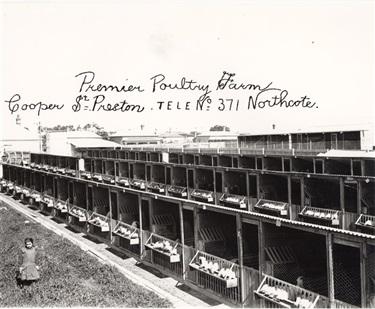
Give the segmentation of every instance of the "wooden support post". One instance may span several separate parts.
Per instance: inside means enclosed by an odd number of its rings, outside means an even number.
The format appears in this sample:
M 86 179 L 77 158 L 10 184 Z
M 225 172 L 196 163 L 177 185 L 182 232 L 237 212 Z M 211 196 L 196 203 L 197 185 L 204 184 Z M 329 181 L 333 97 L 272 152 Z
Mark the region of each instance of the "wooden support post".
M 304 207 L 305 205 L 305 183 L 304 178 L 302 175 L 300 182 L 300 186 L 301 202 L 301 206 Z
M 184 254 L 185 239 L 184 238 L 184 221 L 183 210 L 183 206 L 182 202 L 179 202 L 179 208 L 180 226 L 180 232 L 181 236 L 180 237 L 180 241 L 182 245 L 182 249 Z M 182 255 L 182 264 L 183 276 L 183 280 L 187 279 L 186 278 L 186 273 L 187 269 L 186 268 L 185 257 L 183 253 Z
M 110 236 L 109 238 L 111 244 L 112 242 L 112 230 L 114 227 L 112 225 L 112 204 L 111 191 L 110 187 L 108 187 L 108 188 L 107 192 L 108 190 L 109 207 L 109 229 Z
M 249 174 L 250 173 L 246 172 L 246 194 L 248 202 L 247 209 L 249 211 L 253 210 L 252 209 L 251 206 L 249 202 L 250 201 L 249 196 L 250 196 L 249 181 Z
M 155 233 L 155 230 L 152 218 L 153 218 L 153 212 L 154 208 L 153 203 L 154 203 L 154 199 L 150 199 L 148 204 L 149 208 L 149 215 L 150 231 L 153 233 Z M 139 199 L 141 199 L 141 195 L 139 195 Z
M 217 201 L 216 186 L 216 170 L 217 169 L 213 168 L 213 184 L 214 200 L 214 204 L 217 205 L 219 204 L 218 199 Z
M 328 287 L 328 297 L 330 306 L 328 307 L 333 308 L 334 308 L 334 282 L 333 255 L 333 242 L 332 235 L 333 234 L 330 233 L 326 234 L 326 245 L 327 265 L 327 277 L 328 283 L 327 281 Z
M 260 199 L 260 177 L 259 173 L 257 173 L 256 178 L 257 194 L 257 199 Z
M 240 275 L 239 273 L 240 287 L 240 298 L 242 306 L 241 306 L 242 308 L 245 300 L 245 289 L 244 278 L 243 257 L 243 247 L 242 226 L 242 220 L 241 216 L 238 212 L 236 215 L 237 235 L 238 258 L 239 267 Z
M 264 225 L 263 221 L 260 221 L 259 223 L 258 230 L 259 256 L 259 282 L 263 281 L 262 280 L 265 269 L 265 240 Z
M 81 178 L 80 173 L 79 164 L 79 160 L 81 159 L 77 158 L 76 159 L 75 166 L 76 176 L 77 178 Z
M 70 185 L 70 181 L 68 179 L 67 182 L 67 195 L 69 199 L 71 195 L 70 194 L 70 189 L 71 189 Z M 75 202 L 72 198 L 71 203 L 74 204 L 75 204 Z M 60 178 L 60 182 L 61 180 L 63 178 Z
M 56 182 L 55 177 L 52 176 L 52 197 L 57 198 L 59 198 L 58 193 L 56 189 Z
M 362 158 L 361 163 L 361 176 L 365 176 L 365 162 Z
M 143 238 L 143 232 L 142 234 L 143 229 L 142 210 L 142 202 L 141 195 L 139 192 L 137 195 L 138 200 L 139 218 L 139 240 L 140 244 L 139 249 L 139 254 L 141 261 L 143 258 L 142 251 L 143 245 L 144 247 Z M 149 207 L 150 217 L 151 215 L 151 208 L 153 207 Z M 149 222 L 150 222 L 151 225 L 151 219 Z
M 195 205 L 194 210 L 194 247 L 195 249 L 199 249 L 198 246 L 198 233 L 200 225 L 199 215 L 198 213 L 198 209 Z
M 183 210 L 183 206 L 182 202 L 180 202 L 178 203 L 179 207 L 179 211 L 180 223 L 180 233 L 181 235 L 180 240 L 182 245 L 186 244 L 185 243 L 184 234 L 184 221 Z
M 289 209 L 289 219 L 292 220 L 293 220 L 294 217 L 292 205 L 292 184 L 291 175 L 288 175 L 287 180 L 288 199 Z
M 313 158 L 313 172 L 315 175 L 316 171 L 316 158 Z
M 92 205 L 92 197 L 91 195 L 91 200 L 89 200 L 89 188 L 88 184 L 85 185 L 86 201 L 86 207 L 85 207 L 88 212 L 89 206 L 89 204 Z M 74 204 L 74 202 L 72 199 L 71 202 L 70 200 L 71 204 Z M 68 197 L 69 199 L 69 195 L 68 193 Z
M 367 300 L 367 283 L 366 285 L 368 275 L 366 272 L 367 266 L 366 268 L 367 256 L 367 246 L 366 242 L 362 242 L 361 246 L 360 247 L 360 267 L 361 287 L 361 307 L 364 308 L 368 307 Z
M 361 214 L 362 210 L 361 203 L 362 205 L 362 193 L 363 195 L 362 188 L 362 182 L 359 180 L 357 180 L 357 215 L 359 216 Z
M 339 185 L 340 191 L 339 189 L 340 199 L 340 210 L 342 213 L 342 217 L 341 228 L 345 229 L 345 193 L 344 178 L 342 177 L 340 178 L 339 179 Z

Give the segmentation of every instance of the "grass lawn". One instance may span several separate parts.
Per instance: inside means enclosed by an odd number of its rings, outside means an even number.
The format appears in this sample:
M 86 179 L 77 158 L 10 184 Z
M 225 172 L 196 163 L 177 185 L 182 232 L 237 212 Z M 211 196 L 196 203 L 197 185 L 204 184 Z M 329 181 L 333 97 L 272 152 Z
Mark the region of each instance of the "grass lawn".
M 39 224 L 32 221 L 0 201 L 0 307 L 80 307 L 84 306 L 101 307 L 172 307 L 170 302 L 135 284 L 129 280 L 115 268 L 101 263 L 94 257 L 81 250 L 78 246 L 59 236 Z M 24 245 L 25 237 L 32 237 L 39 254 L 40 280 L 21 289 L 16 283 L 16 273 L 21 263 L 20 250 Z M 26 225 L 25 220 L 29 220 L 31 222 Z M 4 205 L 8 210 L 1 209 Z

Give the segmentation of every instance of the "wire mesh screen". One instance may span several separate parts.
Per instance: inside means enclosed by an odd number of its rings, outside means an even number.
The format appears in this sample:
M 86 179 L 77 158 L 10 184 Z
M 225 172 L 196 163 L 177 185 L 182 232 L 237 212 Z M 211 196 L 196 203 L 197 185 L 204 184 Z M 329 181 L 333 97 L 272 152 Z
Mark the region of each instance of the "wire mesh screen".
M 58 179 L 60 180 L 57 180 L 57 192 L 60 196 L 60 199 L 65 200 L 68 198 L 68 189 L 67 191 L 68 186 L 66 181 L 62 179 Z
M 46 193 L 52 196 L 54 192 L 53 191 L 53 177 L 51 176 L 45 176 L 45 180 L 43 181 L 45 181 L 44 185 L 45 183 L 44 191 L 48 192 Z
M 34 182 L 35 190 L 39 191 L 40 192 L 42 191 L 42 187 L 41 176 L 40 174 L 35 173 L 33 174 L 34 178 Z
M 31 173 L 29 171 L 25 171 L 24 174 L 23 181 L 23 185 L 29 188 L 31 186 L 30 175 Z
M 118 216 L 121 221 L 126 223 L 131 224 L 135 221 L 139 222 L 139 211 L 138 198 L 136 195 L 119 192 L 118 195 L 118 211 L 119 215 Z
M 259 267 L 259 259 L 258 236 L 258 226 L 256 225 L 248 224 L 244 223 L 243 226 L 243 230 L 242 234 L 243 240 L 243 262 L 244 266 L 250 267 L 256 269 L 260 268 Z
M 360 265 L 360 253 L 359 248 L 350 247 L 338 244 L 334 244 L 333 249 L 333 256 L 334 278 L 334 289 L 335 299 L 342 301 L 355 306 L 361 306 L 361 288 Z
M 200 214 L 200 227 L 198 231 L 198 242 L 197 246 L 199 250 L 206 252 L 225 259 L 238 261 L 237 236 L 236 225 L 236 221 L 235 217 L 207 211 Z
M 95 188 L 97 189 L 96 191 L 94 187 L 94 197 L 93 201 L 94 209 L 95 212 L 102 215 L 107 215 L 107 214 L 109 211 L 109 200 L 108 191 L 105 189 L 99 188 Z
M 187 246 L 194 247 L 195 242 L 194 237 L 194 215 L 193 211 L 185 209 L 183 211 L 183 226 L 184 240 L 184 244 Z
M 85 184 L 77 182 L 75 182 L 72 187 L 69 188 L 69 192 L 68 197 L 73 197 L 73 201 L 71 200 L 70 202 L 78 206 L 86 209 L 87 198 L 86 193 L 86 188 Z M 68 184 L 72 184 L 67 181 L 65 182 L 63 183 L 61 187 L 63 187 L 66 182 L 66 188 L 68 188 Z
M 265 249 L 266 273 L 274 277 L 295 285 L 296 281 L 299 276 L 303 276 L 303 283 L 305 288 L 318 294 L 328 296 L 327 277 L 327 264 L 326 244 L 324 236 L 299 230 L 283 227 L 278 227 L 275 225 L 265 224 Z

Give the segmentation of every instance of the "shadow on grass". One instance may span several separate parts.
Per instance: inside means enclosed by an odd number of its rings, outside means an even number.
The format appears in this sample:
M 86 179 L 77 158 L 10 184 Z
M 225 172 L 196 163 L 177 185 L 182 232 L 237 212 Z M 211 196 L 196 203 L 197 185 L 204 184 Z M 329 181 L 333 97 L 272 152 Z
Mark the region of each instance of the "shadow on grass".
M 156 269 L 150 266 L 145 265 L 141 263 L 136 263 L 135 265 L 143 270 L 147 271 L 148 272 L 161 279 L 165 278 L 169 278 L 170 277 L 163 274 Z

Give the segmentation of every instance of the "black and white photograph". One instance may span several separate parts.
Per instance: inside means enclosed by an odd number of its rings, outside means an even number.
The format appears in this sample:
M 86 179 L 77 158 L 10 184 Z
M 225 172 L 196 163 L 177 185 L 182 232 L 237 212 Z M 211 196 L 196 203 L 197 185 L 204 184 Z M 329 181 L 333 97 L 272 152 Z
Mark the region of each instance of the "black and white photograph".
M 374 77 L 375 59 L 374 0 L 138 0 L 38 0 L 2 0 L 0 4 L 1 19 L 0 202 L 0 308 L 358 308 L 375 308 L 375 192 Z

